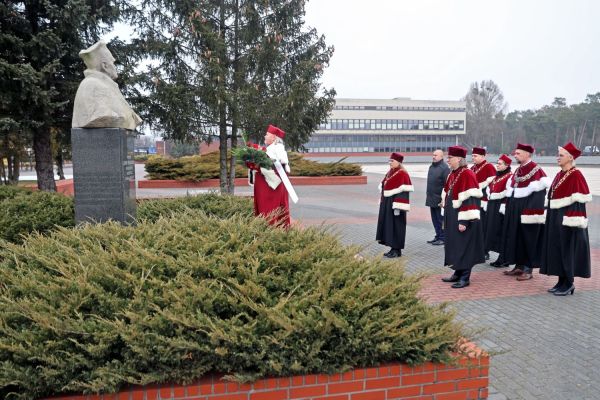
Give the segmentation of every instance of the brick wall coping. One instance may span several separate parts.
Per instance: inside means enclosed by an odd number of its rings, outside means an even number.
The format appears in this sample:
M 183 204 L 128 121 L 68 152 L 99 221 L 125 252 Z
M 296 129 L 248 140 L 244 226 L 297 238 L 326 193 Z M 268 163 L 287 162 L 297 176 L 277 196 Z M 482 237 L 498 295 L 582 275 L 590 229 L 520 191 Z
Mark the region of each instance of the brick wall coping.
M 132 386 L 116 394 L 94 395 L 75 395 L 50 398 L 46 400 L 221 400 L 284 400 L 293 399 L 316 400 L 385 400 L 389 399 L 436 400 L 471 400 L 486 399 L 488 395 L 489 371 L 490 356 L 469 341 L 460 346 L 463 354 L 456 364 L 444 364 L 428 362 L 421 365 L 414 366 L 398 363 L 391 363 L 369 368 L 358 368 L 344 373 L 299 375 L 290 377 L 261 379 L 253 383 L 241 384 L 225 381 L 221 375 L 211 375 L 187 385 L 166 384 L 162 385 Z

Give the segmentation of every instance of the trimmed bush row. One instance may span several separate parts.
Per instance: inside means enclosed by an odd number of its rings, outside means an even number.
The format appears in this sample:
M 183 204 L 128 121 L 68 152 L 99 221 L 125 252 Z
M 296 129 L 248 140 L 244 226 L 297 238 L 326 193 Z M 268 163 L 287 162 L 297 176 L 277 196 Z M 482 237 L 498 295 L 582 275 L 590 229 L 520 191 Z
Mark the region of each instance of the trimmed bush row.
M 420 277 L 406 276 L 397 264 L 355 257 L 357 249 L 342 246 L 336 237 L 322 228 L 284 230 L 270 227 L 264 219 L 235 215 L 224 220 L 197 210 L 187 209 L 181 213 L 128 227 L 113 223 L 59 229 L 46 236 L 34 234 L 21 245 L 0 241 L 0 398 L 26 399 L 71 392 L 99 393 L 117 391 L 122 385 L 167 382 L 187 383 L 211 372 L 222 373 L 234 381 L 250 381 L 261 377 L 313 373 L 328 373 L 393 361 L 415 364 L 427 361 L 448 362 L 462 331 L 443 306 L 429 306 L 417 297 Z
M 56 193 L 42 192 L 11 186 L 0 186 L 0 239 L 15 243 L 21 243 L 26 235 L 33 232 L 46 233 L 58 227 L 71 227 L 75 226 L 73 199 Z M 146 219 L 153 221 L 162 215 L 169 215 L 174 212 L 179 212 L 187 208 L 204 210 L 208 214 L 223 218 L 229 217 L 237 213 L 245 215 L 251 215 L 253 208 L 251 198 L 219 195 L 215 193 L 190 196 L 174 199 L 148 200 L 142 201 L 137 208 L 138 219 Z
M 192 156 L 173 159 L 157 156 L 150 157 L 146 163 L 146 169 L 150 180 L 172 180 L 199 181 L 219 178 L 219 153 L 211 153 L 203 156 Z M 362 170 L 359 164 L 346 163 L 342 160 L 332 163 L 320 163 L 306 159 L 297 153 L 289 153 L 289 157 L 292 176 L 358 176 L 362 175 Z M 240 178 L 247 176 L 247 168 L 240 165 L 236 165 L 236 177 Z

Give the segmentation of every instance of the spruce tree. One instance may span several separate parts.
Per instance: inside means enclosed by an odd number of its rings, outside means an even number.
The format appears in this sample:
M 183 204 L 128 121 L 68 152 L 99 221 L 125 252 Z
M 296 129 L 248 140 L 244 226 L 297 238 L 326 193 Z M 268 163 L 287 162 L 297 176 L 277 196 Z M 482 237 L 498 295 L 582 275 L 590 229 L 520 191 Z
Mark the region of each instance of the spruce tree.
M 51 131 L 70 132 L 74 95 L 83 76 L 84 67 L 77 53 L 95 42 L 118 18 L 118 3 L 112 0 L 0 0 L 0 83 L 2 90 L 0 101 L 0 131 L 4 134 L 31 135 L 39 190 L 55 191 L 51 142 Z
M 261 141 L 268 123 L 276 124 L 287 132 L 286 143 L 292 150 L 300 149 L 333 106 L 335 92 L 331 89 L 320 92 L 319 80 L 333 53 L 333 48 L 326 45 L 324 38 L 304 24 L 305 0 L 278 1 L 222 0 L 144 0 L 138 9 L 132 9 L 132 23 L 140 39 L 132 44 L 140 50 L 140 59 L 147 54 L 153 59 L 138 80 L 140 91 L 150 94 L 145 98 L 139 97 L 143 109 L 144 119 L 163 132 L 166 138 L 184 141 L 192 138 L 206 140 L 218 136 L 220 143 L 220 179 L 222 192 L 233 192 L 234 159 L 227 165 L 228 139 L 233 147 L 242 132 L 257 141 Z

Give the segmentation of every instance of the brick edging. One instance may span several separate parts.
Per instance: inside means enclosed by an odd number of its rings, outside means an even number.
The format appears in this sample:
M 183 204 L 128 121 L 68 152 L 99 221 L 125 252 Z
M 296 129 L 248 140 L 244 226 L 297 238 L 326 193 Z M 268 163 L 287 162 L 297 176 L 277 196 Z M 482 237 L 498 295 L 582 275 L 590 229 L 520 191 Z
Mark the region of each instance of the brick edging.
M 370 368 L 358 368 L 344 373 L 300 375 L 291 377 L 262 379 L 250 384 L 241 384 L 223 381 L 221 375 L 212 375 L 187 385 L 176 385 L 170 384 L 131 387 L 116 394 L 56 397 L 51 400 L 168 400 L 281 400 L 294 399 L 317 400 L 376 400 L 399 399 L 459 400 L 470 400 L 487 399 L 488 393 L 490 356 L 469 342 L 460 346 L 464 354 L 455 365 L 449 365 L 429 362 L 416 366 L 410 366 L 399 363 L 392 363 Z

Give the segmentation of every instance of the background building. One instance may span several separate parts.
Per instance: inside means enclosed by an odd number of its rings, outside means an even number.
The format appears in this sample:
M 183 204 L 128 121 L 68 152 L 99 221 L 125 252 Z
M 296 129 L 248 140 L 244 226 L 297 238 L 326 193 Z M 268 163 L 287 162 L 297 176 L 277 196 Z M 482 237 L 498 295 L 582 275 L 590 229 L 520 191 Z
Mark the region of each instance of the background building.
M 322 124 L 305 146 L 310 153 L 363 153 L 400 151 L 401 152 L 428 152 L 460 143 L 465 132 L 466 111 L 465 101 L 447 101 L 413 100 L 406 98 L 395 98 L 390 100 L 380 99 L 336 99 L 336 104 L 326 122 Z

